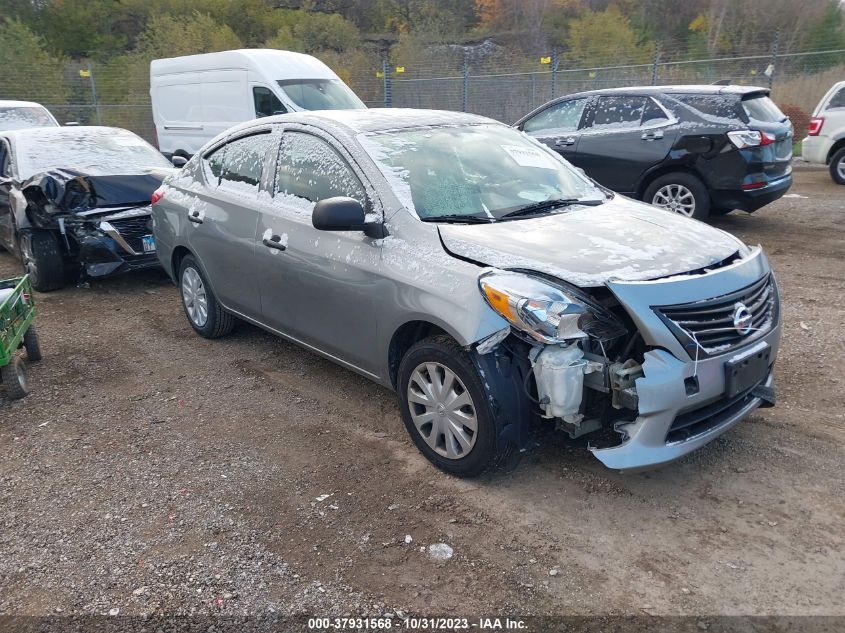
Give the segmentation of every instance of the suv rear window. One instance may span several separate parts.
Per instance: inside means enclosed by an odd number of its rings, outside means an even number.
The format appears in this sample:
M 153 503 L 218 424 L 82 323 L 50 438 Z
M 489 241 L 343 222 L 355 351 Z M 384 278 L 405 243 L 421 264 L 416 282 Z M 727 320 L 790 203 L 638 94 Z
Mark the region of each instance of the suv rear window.
M 839 89 L 837 93 L 833 96 L 827 106 L 827 109 L 840 108 L 845 108 L 845 87 Z
M 759 96 L 742 100 L 742 105 L 745 112 L 749 119 L 751 119 L 762 122 L 778 122 L 783 121 L 786 117 L 769 97 L 765 96 Z
M 740 113 L 737 107 L 737 100 L 734 96 L 726 95 L 677 94 L 671 96 L 701 113 L 707 115 L 723 118 L 740 119 Z

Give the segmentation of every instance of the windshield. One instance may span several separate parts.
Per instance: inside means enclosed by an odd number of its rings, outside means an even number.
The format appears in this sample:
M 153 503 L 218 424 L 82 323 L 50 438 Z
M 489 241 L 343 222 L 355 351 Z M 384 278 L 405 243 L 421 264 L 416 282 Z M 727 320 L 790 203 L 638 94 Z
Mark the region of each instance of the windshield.
M 58 125 L 46 109 L 42 107 L 0 107 L 0 130 L 8 130 L 29 128 L 36 127 L 57 127 Z
M 33 130 L 16 139 L 17 168 L 22 179 L 36 174 L 58 168 L 65 168 L 91 175 L 116 175 L 139 174 L 155 168 L 171 168 L 172 166 L 163 155 L 142 139 L 129 131 L 110 128 L 60 128 L 54 129 Z
M 596 203 L 606 199 L 605 192 L 553 152 L 520 131 L 500 124 L 432 127 L 359 135 L 361 143 L 380 168 L 402 203 L 421 219 L 448 217 L 453 220 L 463 217 L 492 221 L 530 207 L 538 213 L 552 213 L 557 211 L 554 205 L 541 205 L 547 201 L 580 201 Z
M 787 118 L 774 102 L 769 97 L 763 96 L 743 100 L 742 105 L 749 119 L 751 119 L 762 122 L 779 122 L 783 121 Z
M 339 79 L 295 79 L 293 80 L 278 80 L 277 83 L 296 106 L 304 110 L 360 109 L 366 107 L 350 88 Z

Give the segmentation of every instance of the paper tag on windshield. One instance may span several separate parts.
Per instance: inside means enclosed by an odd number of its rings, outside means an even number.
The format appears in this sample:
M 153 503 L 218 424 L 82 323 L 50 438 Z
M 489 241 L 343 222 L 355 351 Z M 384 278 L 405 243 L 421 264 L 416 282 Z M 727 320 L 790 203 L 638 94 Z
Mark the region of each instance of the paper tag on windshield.
M 525 167 L 532 167 L 548 169 L 553 169 L 556 167 L 549 157 L 544 154 L 541 150 L 529 147 L 513 146 L 501 146 L 518 165 Z

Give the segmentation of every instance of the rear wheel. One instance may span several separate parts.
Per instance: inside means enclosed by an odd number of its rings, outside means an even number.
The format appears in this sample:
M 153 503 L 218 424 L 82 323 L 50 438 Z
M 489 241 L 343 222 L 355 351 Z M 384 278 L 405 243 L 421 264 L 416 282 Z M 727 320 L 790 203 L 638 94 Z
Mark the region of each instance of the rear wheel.
M 829 168 L 832 179 L 838 184 L 845 185 L 845 147 L 841 148 L 832 156 Z
M 20 399 L 26 396 L 29 392 L 26 370 L 26 364 L 22 357 L 18 355 L 14 355 L 10 363 L 0 368 L 0 380 L 2 380 L 2 385 L 8 398 L 13 399 Z
M 184 310 L 189 322 L 194 330 L 201 336 L 208 338 L 218 338 L 231 332 L 236 323 L 236 318 L 224 310 L 217 300 L 195 258 L 188 254 L 182 259 L 179 276 L 179 286 Z
M 18 243 L 24 267 L 35 289 L 42 292 L 46 292 L 62 288 L 65 284 L 64 264 L 63 257 L 56 234 L 53 231 L 38 229 L 24 231 L 19 234 Z
M 27 359 L 31 362 L 36 362 L 42 360 L 42 355 L 38 335 L 34 324 L 31 324 L 25 333 L 23 338 L 23 342 L 27 355 Z
M 673 172 L 656 178 L 646 189 L 644 195 L 644 201 L 691 218 L 702 220 L 707 218 L 710 213 L 710 197 L 704 184 L 696 177 L 690 174 L 682 172 Z
M 440 469 L 458 476 L 470 477 L 478 475 L 498 463 L 502 457 L 497 449 L 494 412 L 490 408 L 490 396 L 468 354 L 449 336 L 442 335 L 425 339 L 412 346 L 402 360 L 399 369 L 397 386 L 403 421 L 414 443 L 427 459 Z

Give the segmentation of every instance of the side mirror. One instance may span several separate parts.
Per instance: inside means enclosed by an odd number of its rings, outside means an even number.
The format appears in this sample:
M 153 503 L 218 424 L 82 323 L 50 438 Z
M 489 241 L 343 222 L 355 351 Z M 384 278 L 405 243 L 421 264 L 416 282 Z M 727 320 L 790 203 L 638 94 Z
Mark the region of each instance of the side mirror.
M 352 230 L 363 231 L 365 223 L 365 212 L 360 202 L 352 198 L 346 197 L 334 197 L 321 200 L 315 205 L 312 215 L 312 224 L 317 230 L 332 231 L 347 231 Z
M 171 157 L 171 162 L 175 167 L 180 168 L 184 167 L 188 161 L 184 156 L 179 155 L 175 155 Z

